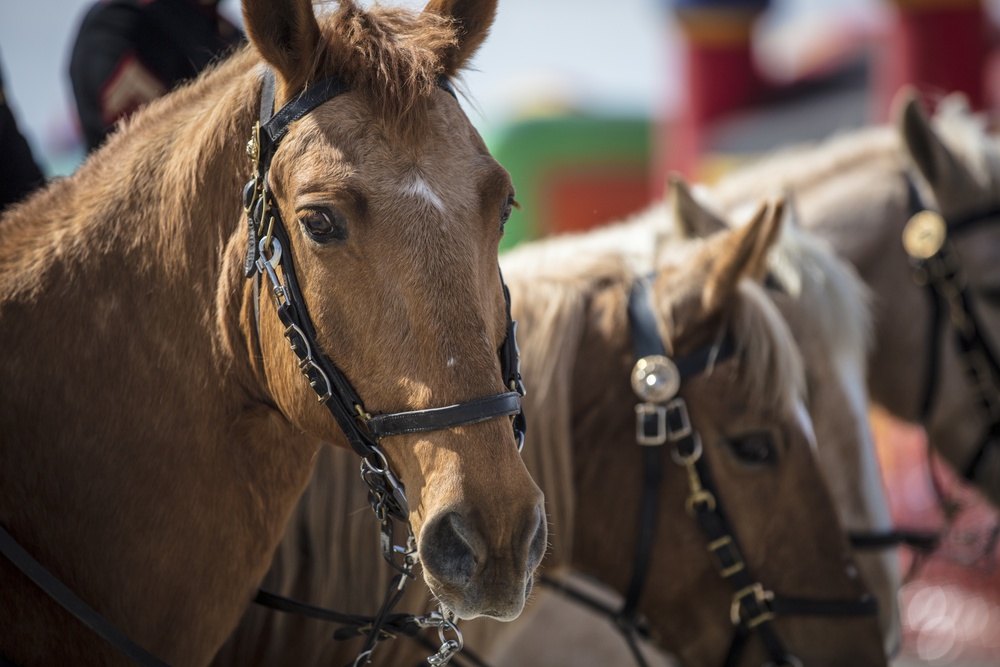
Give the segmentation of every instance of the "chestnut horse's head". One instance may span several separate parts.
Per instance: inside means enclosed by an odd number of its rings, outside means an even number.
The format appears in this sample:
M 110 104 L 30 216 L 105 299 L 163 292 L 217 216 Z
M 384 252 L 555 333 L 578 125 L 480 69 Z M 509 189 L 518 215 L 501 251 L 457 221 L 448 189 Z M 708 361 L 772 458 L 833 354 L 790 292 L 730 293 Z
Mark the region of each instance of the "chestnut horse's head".
M 310 351 L 331 361 L 348 385 L 348 409 L 381 452 L 405 488 L 408 515 L 427 582 L 441 602 L 460 617 L 489 616 L 507 620 L 519 615 L 547 541 L 541 494 L 521 462 L 509 409 L 497 408 L 496 397 L 512 393 L 499 358 L 508 338 L 508 319 L 496 251 L 515 196 L 508 173 L 493 159 L 446 83 L 469 62 L 495 18 L 496 1 L 432 0 L 420 15 L 377 7 L 367 11 L 348 0 L 318 21 L 309 0 L 244 0 L 244 16 L 249 39 L 274 74 L 274 109 L 335 81 L 336 92 L 290 122 L 262 178 L 270 207 L 278 212 L 282 258 L 275 274 L 297 283 L 317 349 Z M 338 424 L 299 371 L 300 346 L 294 355 L 271 299 L 261 295 L 258 327 L 267 387 L 275 403 L 295 426 L 325 441 L 343 442 Z M 474 418 L 430 420 L 433 428 L 409 428 L 399 421 L 376 434 L 371 416 L 413 412 L 472 403 Z M 270 214 L 263 214 L 261 256 L 274 258 L 275 249 L 266 238 Z M 489 407 L 476 413 L 482 398 Z

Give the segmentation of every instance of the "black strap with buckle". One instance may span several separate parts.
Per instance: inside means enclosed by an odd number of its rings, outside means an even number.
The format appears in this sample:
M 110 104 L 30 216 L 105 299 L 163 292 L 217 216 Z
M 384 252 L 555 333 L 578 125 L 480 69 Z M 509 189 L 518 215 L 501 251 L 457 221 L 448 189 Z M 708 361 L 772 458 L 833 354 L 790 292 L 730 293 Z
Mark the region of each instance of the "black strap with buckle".
M 985 330 L 978 318 L 970 298 L 966 276 L 950 239 L 1000 217 L 1000 209 L 992 208 L 974 212 L 957 219 L 947 220 L 924 203 L 912 176 L 907 174 L 910 215 L 909 228 L 920 215 L 936 214 L 940 221 L 940 241 L 923 252 L 915 252 L 907 248 L 916 282 L 926 288 L 931 303 L 930 340 L 923 395 L 920 408 L 920 419 L 925 425 L 929 420 L 936 389 L 943 329 L 950 322 L 954 331 L 953 337 L 973 392 L 986 417 L 987 426 L 975 447 L 973 454 L 961 472 L 967 480 L 974 481 L 988 450 L 1000 446 L 1000 364 L 992 347 L 983 334 Z
M 857 600 L 821 600 L 776 596 L 751 575 L 739 549 L 738 542 L 722 509 L 702 449 L 700 437 L 691 424 L 684 398 L 674 395 L 662 401 L 662 418 L 655 421 L 662 437 L 650 438 L 640 417 L 636 441 L 643 446 L 645 467 L 639 535 L 632 574 L 623 605 L 616 610 L 566 582 L 543 578 L 543 582 L 609 618 L 625 639 L 637 665 L 644 667 L 648 665 L 636 639 L 649 637 L 648 627 L 638 610 L 650 561 L 655 532 L 662 460 L 660 445 L 670 442 L 674 460 L 688 469 L 689 493 L 686 509 L 696 520 L 706 538 L 707 549 L 720 576 L 729 581 L 734 591 L 729 615 L 736 631 L 724 661 L 726 667 L 736 666 L 749 638 L 757 633 L 774 664 L 795 664 L 796 659 L 786 649 L 772 623 L 776 615 L 866 616 L 877 614 L 877 601 L 869 595 Z M 648 280 L 636 280 L 631 291 L 628 310 L 636 359 L 668 357 L 658 331 L 656 314 L 650 299 Z M 729 339 L 724 337 L 717 345 L 701 349 L 673 364 L 681 380 L 694 376 L 735 355 L 737 346 Z

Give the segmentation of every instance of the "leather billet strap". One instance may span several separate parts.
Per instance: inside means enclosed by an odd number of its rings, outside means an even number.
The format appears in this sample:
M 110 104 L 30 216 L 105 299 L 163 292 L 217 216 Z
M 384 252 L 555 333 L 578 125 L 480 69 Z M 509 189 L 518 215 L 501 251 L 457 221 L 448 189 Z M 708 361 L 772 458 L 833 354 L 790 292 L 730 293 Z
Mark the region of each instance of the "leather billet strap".
M 620 618 L 634 624 L 637 614 L 639 599 L 643 590 L 651 557 L 659 504 L 658 500 L 662 474 L 662 447 L 658 446 L 643 447 L 643 483 L 639 522 L 640 532 L 630 581 L 622 608 L 618 613 Z M 652 299 L 650 279 L 646 277 L 641 277 L 632 282 L 627 309 L 633 352 L 636 359 L 653 356 L 668 356 L 659 331 L 658 320 Z M 710 345 L 699 348 L 690 354 L 673 360 L 681 382 L 700 374 L 712 365 L 727 360 L 737 353 L 733 340 L 725 336 L 719 345 Z
M 967 480 L 974 481 L 989 448 L 1000 446 L 1000 363 L 995 352 L 982 333 L 986 331 L 977 317 L 969 295 L 967 279 L 950 239 L 974 229 L 1000 216 L 1000 209 L 990 208 L 947 221 L 941 216 L 944 227 L 941 246 L 928 257 L 910 256 L 915 281 L 926 288 L 931 307 L 929 330 L 930 343 L 926 365 L 925 381 L 919 416 L 923 423 L 928 423 L 933 406 L 941 355 L 942 334 L 948 323 L 952 324 L 954 339 L 974 393 L 989 424 L 976 445 L 972 457 L 961 472 Z M 907 174 L 910 217 L 933 210 L 924 203 L 913 177 Z

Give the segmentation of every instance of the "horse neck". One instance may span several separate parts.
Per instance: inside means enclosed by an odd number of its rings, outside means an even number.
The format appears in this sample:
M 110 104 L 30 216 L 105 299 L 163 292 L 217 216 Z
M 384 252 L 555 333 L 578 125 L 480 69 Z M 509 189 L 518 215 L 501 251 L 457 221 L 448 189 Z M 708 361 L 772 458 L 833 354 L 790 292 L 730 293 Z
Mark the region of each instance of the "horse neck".
M 202 352 L 212 371 L 224 368 L 230 373 L 248 371 L 245 336 L 240 331 L 241 288 L 247 286 L 240 276 L 243 228 L 240 195 L 251 169 L 243 149 L 255 116 L 260 86 L 256 55 L 246 49 L 193 83 L 149 105 L 136 114 L 70 177 L 61 182 L 3 221 L 3 228 L 18 238 L 8 246 L 11 256 L 7 274 L 0 268 L 0 291 L 9 283 L 12 292 L 32 292 L 48 301 L 56 296 L 96 307 L 144 290 L 148 298 L 135 300 L 134 319 L 160 325 L 143 328 L 155 338 L 183 321 L 188 353 Z M 63 318 L 88 318 L 87 309 L 68 309 Z M 59 275 L 71 276 L 72 280 L 57 280 Z M 243 384 L 253 381 L 245 374 Z
M 616 590 L 624 591 L 632 568 L 620 564 L 630 561 L 635 549 L 640 511 L 642 468 L 642 453 L 635 440 L 634 408 L 636 401 L 630 385 L 630 370 L 634 362 L 627 313 L 629 282 L 617 282 L 592 295 L 572 381 L 572 464 L 575 514 L 571 563 L 576 570 L 593 575 Z
M 317 443 L 295 433 L 254 385 L 244 330 L 247 289 L 240 275 L 240 189 L 250 170 L 240 155 L 255 112 L 257 84 L 250 53 L 243 53 L 193 84 L 147 107 L 76 173 L 14 210 L 0 222 L 5 238 L 0 255 L 0 339 L 6 353 L 1 365 L 0 457 L 7 462 L 0 473 L 0 513 L 6 526 L 28 537 L 60 567 L 56 570 L 100 609 L 115 609 L 125 632 L 170 663 L 204 663 L 227 635 L 265 569 L 284 522 L 306 482 Z M 88 632 L 46 623 L 41 611 L 16 617 L 0 614 L 0 624 L 23 636 L 71 634 L 52 645 L 101 647 Z M 46 609 L 38 591 L 21 585 L 9 590 L 13 609 Z M 156 553 L 165 544 L 184 556 L 173 559 Z M 121 579 L 135 583 L 123 590 Z

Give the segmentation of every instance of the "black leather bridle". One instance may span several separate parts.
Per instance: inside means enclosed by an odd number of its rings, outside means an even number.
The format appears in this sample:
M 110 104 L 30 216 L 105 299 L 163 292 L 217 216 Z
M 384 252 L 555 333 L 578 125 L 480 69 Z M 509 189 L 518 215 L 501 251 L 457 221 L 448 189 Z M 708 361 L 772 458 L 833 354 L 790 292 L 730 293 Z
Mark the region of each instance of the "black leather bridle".
M 630 581 L 622 606 L 616 610 L 568 583 L 547 578 L 546 583 L 608 617 L 623 636 L 638 666 L 648 666 L 638 644 L 637 637 L 650 638 L 648 626 L 637 610 L 652 557 L 662 475 L 663 445 L 669 444 L 671 458 L 685 469 L 688 482 L 687 513 L 698 522 L 717 572 L 734 588 L 729 616 L 735 631 L 723 665 L 735 667 L 753 633 L 760 637 L 772 665 L 801 665 L 797 658 L 787 651 L 772 622 L 777 615 L 866 616 L 877 614 L 877 601 L 869 596 L 854 600 L 827 600 L 792 598 L 771 593 L 750 573 L 738 547 L 738 541 L 724 512 L 702 451 L 700 435 L 691 425 L 686 403 L 677 393 L 684 382 L 736 354 L 735 343 L 727 338 L 676 360 L 668 356 L 658 331 L 656 315 L 650 297 L 648 280 L 642 277 L 634 282 L 627 307 L 636 362 L 632 384 L 641 402 L 636 407 L 636 439 L 643 451 L 644 473 L 638 539 Z
M 330 99 L 348 91 L 348 87 L 336 76 L 315 83 L 272 115 L 275 90 L 274 74 L 268 69 L 262 93 L 260 121 L 255 127 L 247 151 L 253 162 L 253 177 L 244 187 L 244 203 L 248 224 L 248 241 L 245 276 L 258 282 L 265 275 L 287 340 L 302 372 L 322 403 L 327 407 L 355 451 L 365 463 L 364 476 L 371 489 L 373 507 L 379 515 L 386 514 L 404 522 L 409 519 L 403 487 L 388 468 L 387 462 L 378 445 L 383 437 L 449 429 L 501 417 L 514 417 L 513 427 L 519 448 L 523 442 L 525 424 L 521 404 L 524 389 L 520 376 L 515 323 L 511 320 L 509 291 L 503 284 L 507 315 L 507 332 L 499 353 L 506 392 L 458 404 L 424 410 L 371 415 L 344 373 L 322 352 L 296 276 L 287 230 L 271 192 L 268 175 L 273 156 L 292 123 Z M 455 94 L 445 78 L 439 84 L 451 94 Z
M 511 319 L 509 291 L 500 276 L 506 303 L 507 326 L 505 339 L 498 352 L 506 392 L 458 404 L 416 411 L 370 415 L 343 372 L 322 352 L 295 274 L 287 231 L 271 192 L 267 177 L 272 158 L 292 124 L 323 103 L 350 90 L 339 77 L 314 82 L 275 113 L 275 75 L 269 68 L 264 75 L 260 115 L 246 149 L 253 163 L 253 177 L 244 188 L 243 203 L 247 218 L 248 244 L 244 275 L 254 281 L 255 311 L 259 315 L 260 276 L 267 276 L 284 334 L 307 381 L 336 420 L 355 452 L 362 457 L 361 474 L 369 487 L 369 501 L 381 525 L 383 556 L 397 571 L 378 613 L 372 617 L 344 614 L 315 607 L 261 590 L 254 601 L 282 611 L 345 624 L 341 637 L 366 635 L 366 642 L 354 665 L 366 664 L 377 642 L 397 632 L 410 635 L 427 628 L 437 628 L 442 644 L 437 654 L 427 659 L 434 664 L 444 665 L 462 646 L 461 634 L 447 614 L 434 612 L 425 616 L 391 614 L 417 561 L 415 540 L 409 528 L 408 509 L 403 485 L 391 471 L 378 442 L 384 437 L 449 429 L 502 417 L 511 417 L 517 449 L 522 448 L 526 424 L 520 401 L 524 393 L 516 337 L 516 323 Z M 167 667 L 165 663 L 139 646 L 50 573 L 0 525 L 0 552 L 51 598 L 126 657 L 145 667 Z M 409 533 L 405 548 L 393 544 L 392 519 L 405 523 Z M 456 94 L 444 76 L 437 83 L 452 96 Z M 17 667 L 0 653 L 0 665 Z
M 258 305 L 261 278 L 266 275 L 284 334 L 305 378 L 341 428 L 353 450 L 361 457 L 361 476 L 369 487 L 369 502 L 381 525 L 383 557 L 398 573 L 392 581 L 379 612 L 357 632 L 368 637 L 355 664 L 366 664 L 378 641 L 389 635 L 384 624 L 394 622 L 398 628 L 437 627 L 443 644 L 434 660 L 443 665 L 461 648 L 461 634 L 445 613 L 422 617 L 389 613 L 402 596 L 404 585 L 417 561 L 416 544 L 409 525 L 407 501 L 402 483 L 393 473 L 378 443 L 385 437 L 450 429 L 502 417 L 510 417 L 518 450 L 523 446 L 526 424 L 520 400 L 524 394 L 516 336 L 516 323 L 511 319 L 509 290 L 500 275 L 505 302 L 507 325 L 505 339 L 498 351 L 506 393 L 437 408 L 393 413 L 370 414 L 344 373 L 321 350 L 296 277 L 287 230 L 271 192 L 268 177 L 271 160 L 291 124 L 321 104 L 349 90 L 337 76 L 316 82 L 272 115 L 275 92 L 274 72 L 266 71 L 259 120 L 246 150 L 253 163 L 253 177 L 244 187 L 244 209 L 247 214 L 248 236 L 245 276 L 254 281 L 255 309 Z M 310 615 L 308 605 L 262 590 L 254 601 L 282 611 Z M 404 547 L 394 545 L 392 523 L 394 519 L 407 525 L 408 537 Z M 318 610 L 330 620 L 360 626 L 343 619 L 365 618 Z M 442 76 L 437 84 L 452 96 L 456 96 L 450 82 Z M 455 639 L 447 639 L 445 633 L 454 633 Z
M 925 204 L 912 176 L 907 175 L 910 216 L 903 234 L 904 248 L 909 256 L 914 282 L 925 288 L 930 306 L 929 341 L 924 387 L 918 415 L 921 422 L 926 425 L 929 421 L 937 392 L 937 381 L 946 325 L 952 324 L 952 339 L 957 347 L 971 390 L 987 421 L 987 427 L 975 447 L 974 454 L 960 472 L 973 483 L 988 450 L 1000 446 L 1000 364 L 992 347 L 983 334 L 985 330 L 978 319 L 969 294 L 968 280 L 951 239 L 969 231 L 1000 216 L 1000 209 L 992 208 L 972 213 L 961 218 L 946 221 L 941 214 Z

